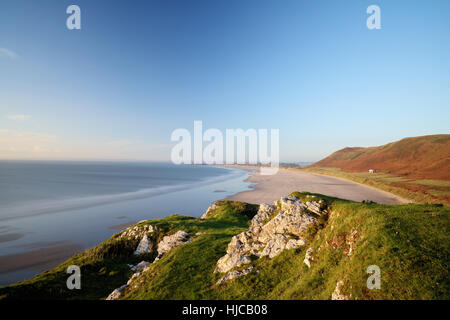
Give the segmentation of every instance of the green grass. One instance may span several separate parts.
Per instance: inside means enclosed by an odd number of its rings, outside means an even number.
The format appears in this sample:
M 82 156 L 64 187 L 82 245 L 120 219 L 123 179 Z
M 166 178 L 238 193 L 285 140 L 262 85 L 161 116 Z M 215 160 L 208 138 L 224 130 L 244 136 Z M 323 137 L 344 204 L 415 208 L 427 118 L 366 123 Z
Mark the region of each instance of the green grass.
M 124 283 L 132 273 L 126 263 L 138 262 L 132 254 L 139 241 L 122 242 L 113 237 L 96 247 L 74 256 L 62 264 L 51 270 L 40 274 L 29 280 L 23 281 L 7 287 L 0 288 L 0 298 L 29 299 L 97 299 L 106 295 L 118 286 Z M 69 276 L 66 272 L 68 266 L 77 264 L 81 269 L 81 290 L 71 290 L 67 289 L 66 282 Z
M 248 229 L 250 219 L 256 212 L 257 206 L 237 202 L 221 201 L 218 208 L 205 220 L 175 215 L 165 218 L 146 222 L 160 227 L 160 231 L 155 237 L 159 239 L 165 234 L 185 230 L 195 237 L 193 241 L 175 248 L 154 264 L 125 291 L 121 299 L 329 299 L 339 280 L 344 281 L 344 293 L 354 299 L 450 299 L 449 265 L 450 244 L 450 207 L 428 204 L 387 205 L 358 203 L 315 194 L 315 200 L 324 199 L 332 208 L 332 213 L 321 221 L 321 226 L 313 231 L 306 245 L 293 250 L 286 250 L 271 260 L 267 257 L 253 260 L 254 270 L 248 275 L 217 286 L 216 282 L 223 275 L 213 273 L 218 259 L 224 255 L 231 237 Z M 135 259 L 132 254 L 137 243 L 121 243 L 116 236 L 96 247 L 74 257 L 60 266 L 33 279 L 0 289 L 0 297 L 15 299 L 21 298 L 62 299 L 103 299 L 115 288 L 125 283 L 131 274 L 126 264 Z M 70 263 L 82 266 L 82 291 L 65 289 L 66 274 L 65 269 Z M 381 269 L 381 290 L 369 290 L 366 286 L 367 277 L 366 270 L 369 265 L 378 265 Z M 349 257 L 346 237 L 356 230 L 358 235 L 353 254 Z M 310 270 L 303 262 L 306 250 L 313 246 L 313 261 Z M 311 200 L 310 193 L 292 193 L 304 201 Z
M 450 181 L 438 180 L 426 179 L 422 179 L 420 180 L 414 180 L 414 183 L 423 185 L 427 186 L 436 187 L 441 187 L 450 188 Z

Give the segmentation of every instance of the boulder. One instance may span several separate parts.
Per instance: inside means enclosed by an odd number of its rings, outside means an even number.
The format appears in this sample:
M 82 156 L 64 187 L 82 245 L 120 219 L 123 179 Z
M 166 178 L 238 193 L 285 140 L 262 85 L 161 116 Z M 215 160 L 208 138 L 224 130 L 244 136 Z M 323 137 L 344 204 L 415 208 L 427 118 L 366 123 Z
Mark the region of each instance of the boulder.
M 192 240 L 188 238 L 190 237 L 188 233 L 184 231 L 180 230 L 179 231 L 172 235 L 163 237 L 163 239 L 158 243 L 157 250 L 158 254 L 157 259 L 159 260 L 162 256 L 173 248 L 188 242 L 192 241 Z
M 313 250 L 313 248 L 312 247 L 307 250 L 305 255 L 304 262 L 308 267 L 309 269 L 311 265 L 311 263 L 313 260 L 312 256 Z
M 141 240 L 136 249 L 134 253 L 136 255 L 147 253 L 151 252 L 151 242 L 148 237 L 147 235 L 144 235 Z
M 250 257 L 246 255 L 233 253 L 234 254 L 227 254 L 218 260 L 216 268 L 214 272 L 216 272 L 225 273 L 234 268 L 246 264 L 250 263 L 251 261 Z

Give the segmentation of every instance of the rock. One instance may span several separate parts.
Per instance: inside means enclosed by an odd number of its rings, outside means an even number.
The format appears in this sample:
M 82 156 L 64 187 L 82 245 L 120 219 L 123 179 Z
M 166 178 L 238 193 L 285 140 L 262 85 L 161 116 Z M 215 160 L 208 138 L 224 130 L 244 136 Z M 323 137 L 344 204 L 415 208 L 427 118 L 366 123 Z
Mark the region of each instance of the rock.
M 252 218 L 251 225 L 250 229 L 252 229 L 252 225 L 254 227 L 260 227 L 264 221 L 268 219 L 275 211 L 275 206 L 268 204 L 262 203 L 259 207 L 258 213 Z
M 309 269 L 311 265 L 311 263 L 313 260 L 312 255 L 313 249 L 312 247 L 307 250 L 305 255 L 304 262 L 308 267 Z
M 280 199 L 281 211 L 285 211 L 293 213 L 296 212 L 301 212 L 305 210 L 306 209 L 306 205 L 298 199 L 294 197 L 284 197 Z
M 269 238 L 274 234 L 290 234 L 299 237 L 303 236 L 304 233 L 309 225 L 317 223 L 317 219 L 306 212 L 302 205 L 296 204 L 296 205 L 288 207 L 284 205 L 279 213 L 271 220 L 264 225 L 259 236 L 260 240 L 264 242 L 264 237 Z
M 273 237 L 269 238 L 264 249 L 263 250 L 260 255 L 260 257 L 269 256 L 269 258 L 272 258 L 279 254 L 279 253 L 285 249 L 286 245 L 286 241 L 287 237 L 285 235 L 279 234 L 275 234 Z
M 118 299 L 121 295 L 122 291 L 128 286 L 126 285 L 124 285 L 114 290 L 106 299 L 107 300 L 113 300 Z
M 189 235 L 186 231 L 179 230 L 179 231 L 172 235 L 163 237 L 163 238 L 158 244 L 157 250 L 158 254 L 157 259 L 159 260 L 162 256 L 173 248 L 193 240 L 189 239 Z
M 245 264 L 251 263 L 250 256 L 255 256 L 260 258 L 266 256 L 271 259 L 276 256 L 284 250 L 296 248 L 305 244 L 303 237 L 308 227 L 312 224 L 318 224 L 317 219 L 307 210 L 308 206 L 295 197 L 284 197 L 277 201 L 275 206 L 268 204 L 261 204 L 257 214 L 252 218 L 249 230 L 241 233 L 233 237 L 228 245 L 226 255 L 218 260 L 215 272 L 225 273 L 235 268 Z
M 181 230 L 176 233 L 170 236 L 166 236 L 162 239 L 158 245 L 158 257 L 153 261 L 156 261 L 160 259 L 162 255 L 166 253 L 173 248 L 177 246 L 185 243 L 191 241 L 189 238 L 189 234 Z M 120 297 L 122 291 L 130 285 L 134 279 L 138 277 L 143 272 L 147 271 L 152 263 L 146 261 L 142 261 L 135 266 L 129 265 L 133 271 L 139 271 L 132 275 L 126 284 L 114 290 L 107 298 L 107 300 L 112 300 L 116 299 Z M 143 253 L 150 252 L 150 241 L 147 235 L 144 235 L 137 248 L 134 254 L 139 254 Z M 157 231 L 156 226 L 151 228 L 150 226 L 146 229 L 150 232 Z
M 241 254 L 226 254 L 226 255 L 219 259 L 217 265 L 217 266 L 214 272 L 216 272 L 225 273 L 234 268 L 251 262 L 251 260 L 249 256 Z
M 252 271 L 254 267 L 252 266 L 249 267 L 241 271 L 232 271 L 227 274 L 220 279 L 218 281 L 216 284 L 219 285 L 229 280 L 237 278 L 246 275 Z
M 136 255 L 142 254 L 151 252 L 151 243 L 147 235 L 144 235 L 137 247 L 134 253 Z
M 306 202 L 307 209 L 312 212 L 315 213 L 320 216 L 321 215 L 326 214 L 328 213 L 326 209 L 327 206 L 324 200 L 320 199 L 322 200 L 316 201 Z
M 146 261 L 141 261 L 141 262 L 131 268 L 132 271 L 141 271 L 148 267 L 151 263 Z
M 137 277 L 141 275 L 141 272 L 137 272 L 133 274 L 128 281 L 126 285 L 129 286 L 133 280 L 137 278 Z
M 348 300 L 351 298 L 348 296 L 343 294 L 341 291 L 344 285 L 344 283 L 342 280 L 337 282 L 336 287 L 332 295 L 331 299 L 334 300 Z
M 285 249 L 294 249 L 301 246 L 305 245 L 305 241 L 302 239 L 290 239 L 286 244 L 286 245 Z
M 123 230 L 119 237 L 119 238 L 127 240 L 137 239 L 141 239 L 144 235 L 153 233 L 153 232 L 158 230 L 159 229 L 155 226 L 149 225 L 141 225 L 139 226 L 135 225 L 135 226 L 127 228 L 128 229 Z M 140 222 L 145 221 L 149 221 L 147 220 L 143 220 Z
M 218 208 L 218 205 L 215 203 L 213 203 L 201 217 L 201 219 L 206 219 L 212 214 L 214 210 Z

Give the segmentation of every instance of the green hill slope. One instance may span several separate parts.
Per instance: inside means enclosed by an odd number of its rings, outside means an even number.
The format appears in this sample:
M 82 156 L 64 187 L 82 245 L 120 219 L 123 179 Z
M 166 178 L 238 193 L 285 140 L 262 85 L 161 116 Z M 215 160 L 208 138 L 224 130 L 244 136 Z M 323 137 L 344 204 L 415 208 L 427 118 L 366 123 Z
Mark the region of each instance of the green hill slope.
M 116 288 L 126 283 L 133 273 L 128 266 L 143 260 L 152 261 L 156 255 L 156 244 L 166 235 L 182 230 L 192 235 L 192 240 L 174 248 L 154 262 L 123 291 L 119 299 L 330 299 L 340 281 L 341 296 L 351 299 L 450 299 L 449 262 L 450 251 L 449 226 L 450 210 L 447 206 L 410 204 L 394 206 L 351 202 L 315 194 L 315 200 L 322 199 L 326 202 L 329 214 L 318 219 L 319 223 L 305 233 L 305 245 L 283 251 L 271 259 L 267 257 L 252 258 L 253 271 L 242 277 L 217 284 L 223 274 L 214 273 L 218 260 L 224 255 L 233 236 L 249 229 L 251 218 L 256 214 L 258 206 L 237 202 L 219 201 L 206 219 L 177 216 L 143 222 L 139 226 L 153 225 L 159 229 L 151 235 L 151 251 L 139 257 L 132 254 L 140 240 L 125 238 L 122 232 L 94 248 L 75 256 L 59 266 L 30 280 L 0 288 L 0 299 L 104 299 Z M 80 265 L 82 274 L 82 290 L 67 290 L 66 285 L 66 267 L 72 264 Z M 381 289 L 367 289 L 366 281 L 369 276 L 366 271 L 369 265 L 378 265 L 381 271 Z M 304 262 L 306 251 L 312 247 L 311 266 L 307 267 Z M 306 193 L 292 193 L 295 197 L 306 202 L 312 198 Z M 280 214 L 278 209 L 270 219 Z

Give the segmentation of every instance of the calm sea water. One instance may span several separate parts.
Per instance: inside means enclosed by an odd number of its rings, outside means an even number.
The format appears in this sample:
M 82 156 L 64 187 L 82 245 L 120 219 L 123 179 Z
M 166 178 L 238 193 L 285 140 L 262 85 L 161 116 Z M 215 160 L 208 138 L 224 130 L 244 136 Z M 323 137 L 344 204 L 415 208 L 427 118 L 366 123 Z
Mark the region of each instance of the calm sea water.
M 55 266 L 74 253 L 93 246 L 105 240 L 128 224 L 139 220 L 159 218 L 175 213 L 183 215 L 200 216 L 212 202 L 232 194 L 249 189 L 249 183 L 244 181 L 248 177 L 248 173 L 240 170 L 205 166 L 178 166 L 166 163 L 128 163 L 108 162 L 0 161 L 0 285 L 26 279 Z

